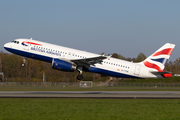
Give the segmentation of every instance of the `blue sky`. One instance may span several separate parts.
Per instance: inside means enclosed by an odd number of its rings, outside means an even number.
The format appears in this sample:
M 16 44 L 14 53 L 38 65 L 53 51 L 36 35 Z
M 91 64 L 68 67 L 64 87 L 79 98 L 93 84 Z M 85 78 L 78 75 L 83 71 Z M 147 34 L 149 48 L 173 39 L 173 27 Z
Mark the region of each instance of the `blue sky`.
M 175 59 L 180 57 L 180 8 L 180 0 L 151 0 L 147 1 L 143 0 L 28 0 L 30 1 L 22 0 L 0 0 L 0 50 L 5 51 L 3 47 L 4 44 L 17 38 L 29 38 L 33 37 L 33 39 L 78 49 L 99 54 L 103 52 L 107 54 L 117 53 L 127 57 L 137 57 L 140 52 L 144 53 L 147 57 L 155 51 L 167 42 L 177 44 L 173 52 L 170 60 L 174 61 Z

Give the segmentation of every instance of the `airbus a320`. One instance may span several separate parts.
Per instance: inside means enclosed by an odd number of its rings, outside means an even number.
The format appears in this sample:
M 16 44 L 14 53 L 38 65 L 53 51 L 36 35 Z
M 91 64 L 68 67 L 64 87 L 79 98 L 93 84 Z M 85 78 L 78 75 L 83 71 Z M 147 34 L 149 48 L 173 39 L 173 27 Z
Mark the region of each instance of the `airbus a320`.
M 138 63 L 135 63 L 110 57 L 111 56 L 100 55 L 84 51 L 74 49 L 61 46 L 48 43 L 30 39 L 16 39 L 11 42 L 5 44 L 4 47 L 6 50 L 12 53 L 25 57 L 52 63 L 52 68 L 55 69 L 69 72 L 78 71 L 79 73 L 77 77 L 78 81 L 83 79 L 83 71 L 85 71 L 102 74 L 104 75 L 123 78 L 164 78 L 171 77 L 171 73 L 163 70 L 175 46 L 175 44 L 167 43 L 164 45 L 143 61 Z

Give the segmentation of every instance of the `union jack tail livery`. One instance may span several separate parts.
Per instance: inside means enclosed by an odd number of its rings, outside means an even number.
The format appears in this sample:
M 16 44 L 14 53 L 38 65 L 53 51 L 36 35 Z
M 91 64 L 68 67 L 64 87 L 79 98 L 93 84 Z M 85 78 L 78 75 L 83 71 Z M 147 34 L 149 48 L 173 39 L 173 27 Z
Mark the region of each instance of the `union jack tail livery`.
M 163 77 L 171 77 L 171 74 L 168 72 L 164 72 L 163 70 L 166 64 L 169 59 L 172 52 L 175 46 L 176 45 L 169 43 L 167 43 L 159 49 L 146 59 L 142 62 L 146 67 L 150 68 L 153 74 L 158 75 L 158 74 L 162 76 Z

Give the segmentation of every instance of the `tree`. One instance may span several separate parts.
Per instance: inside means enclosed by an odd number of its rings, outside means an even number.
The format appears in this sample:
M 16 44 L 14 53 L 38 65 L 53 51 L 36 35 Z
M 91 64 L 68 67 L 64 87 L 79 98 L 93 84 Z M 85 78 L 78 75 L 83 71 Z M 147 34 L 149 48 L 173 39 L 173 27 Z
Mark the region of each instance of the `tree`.
M 146 56 L 142 53 L 140 52 L 135 61 L 136 62 L 140 62 L 146 59 Z
M 180 57 L 179 59 L 175 58 L 177 59 L 173 62 L 175 67 L 175 73 L 179 73 L 180 60 Z
M 105 55 L 105 53 L 103 52 L 99 55 Z
M 118 58 L 118 54 L 117 53 L 113 53 L 111 57 L 116 58 Z
M 49 82 L 73 82 L 77 81 L 76 78 L 79 73 L 77 71 L 73 72 L 65 72 L 57 70 L 52 69 L 52 64 L 50 63 L 40 61 L 32 59 L 27 59 L 25 67 L 22 67 L 21 65 L 23 60 L 21 56 L 19 56 L 12 54 L 0 52 L 0 71 L 1 69 L 3 73 L 4 71 L 5 81 L 8 82 L 42 82 L 43 72 L 47 73 L 46 74 L 46 81 Z M 173 73 L 173 74 L 178 73 L 176 74 L 180 73 L 180 57 L 174 61 L 171 61 L 167 62 L 166 66 L 164 71 L 169 71 Z M 116 58 L 130 61 L 134 61 L 138 62 L 142 61 L 147 58 L 146 57 L 143 53 L 140 53 L 136 59 L 134 58 L 126 58 L 120 54 L 114 53 L 113 52 L 112 57 Z M 94 73 L 84 72 L 83 71 L 84 76 L 84 80 L 93 80 L 94 77 L 96 77 L 95 80 L 98 81 L 103 80 L 108 78 L 98 76 L 94 76 Z
M 120 54 L 118 55 L 118 59 L 126 60 L 126 58 Z

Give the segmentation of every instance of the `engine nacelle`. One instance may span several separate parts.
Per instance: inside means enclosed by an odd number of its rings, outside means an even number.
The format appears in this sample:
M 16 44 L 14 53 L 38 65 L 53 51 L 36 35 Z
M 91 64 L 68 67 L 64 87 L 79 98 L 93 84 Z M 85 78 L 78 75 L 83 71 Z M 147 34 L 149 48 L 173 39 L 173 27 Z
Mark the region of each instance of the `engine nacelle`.
M 54 58 L 52 62 L 52 68 L 55 69 L 63 71 L 67 71 L 70 72 L 71 71 L 72 72 L 76 70 L 76 65 L 74 65 L 70 62 L 63 60 L 55 58 Z

